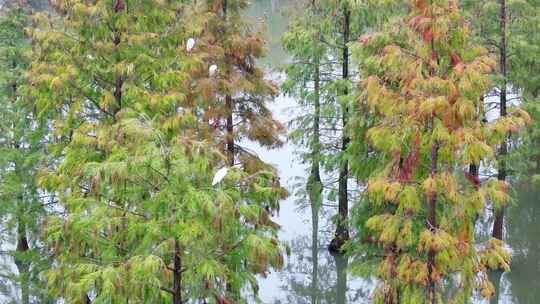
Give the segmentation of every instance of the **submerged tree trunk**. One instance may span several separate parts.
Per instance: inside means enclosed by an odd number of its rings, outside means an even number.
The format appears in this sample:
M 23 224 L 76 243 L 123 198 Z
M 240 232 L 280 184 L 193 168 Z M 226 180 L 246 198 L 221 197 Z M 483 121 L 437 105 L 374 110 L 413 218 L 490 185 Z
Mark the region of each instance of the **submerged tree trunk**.
M 501 270 L 496 270 L 498 271 L 493 271 L 489 273 L 489 278 L 490 282 L 492 282 L 494 286 L 495 292 L 494 296 L 490 299 L 490 304 L 497 304 L 499 303 L 500 295 L 500 285 L 503 273 L 503 271 Z
M 319 292 L 318 283 L 318 248 L 318 238 L 319 214 L 319 210 L 318 201 L 314 200 L 316 201 L 311 201 L 312 221 L 312 268 L 311 297 L 311 304 L 318 304 L 318 290 Z
M 342 117 L 342 143 L 341 147 L 342 159 L 340 163 L 338 194 L 338 218 L 335 236 L 328 249 L 334 253 L 341 252 L 341 248 L 345 242 L 349 239 L 349 235 L 347 222 L 348 218 L 348 186 L 349 166 L 345 154 L 350 141 L 346 131 L 346 127 L 348 122 L 348 117 L 349 113 L 347 103 L 343 104 Z M 345 7 L 343 13 L 343 38 L 342 71 L 342 77 L 345 81 L 349 79 L 349 50 L 347 45 L 349 41 L 350 31 L 350 17 L 351 13 L 348 7 Z M 346 87 L 343 92 L 345 97 L 349 93 Z
M 337 281 L 336 284 L 336 304 L 346 304 L 347 302 L 346 298 L 347 284 L 347 275 L 348 259 L 346 256 L 338 255 L 334 255 L 336 266 Z
M 500 116 L 503 117 L 507 115 L 507 83 L 506 79 L 507 75 L 507 46 L 506 37 L 507 33 L 506 22 L 507 18 L 506 7 L 506 0 L 501 0 L 500 15 L 501 38 L 500 45 L 500 67 L 503 80 L 500 90 Z M 508 152 L 508 136 L 502 143 L 499 152 L 499 163 L 498 180 L 505 181 L 507 175 L 505 158 Z M 495 211 L 495 217 L 492 234 L 493 237 L 502 240 L 503 238 L 504 214 L 504 208 L 501 207 L 500 209 Z

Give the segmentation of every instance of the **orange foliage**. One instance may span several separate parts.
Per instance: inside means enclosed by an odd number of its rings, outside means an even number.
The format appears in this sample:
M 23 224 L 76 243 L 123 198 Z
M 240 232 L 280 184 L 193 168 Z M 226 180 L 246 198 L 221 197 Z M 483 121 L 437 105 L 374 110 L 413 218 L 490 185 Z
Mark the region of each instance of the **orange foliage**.
M 414 0 L 413 3 L 413 4 L 417 9 L 422 11 L 426 9 L 427 7 L 427 5 L 426 0 Z
M 433 39 L 433 32 L 431 28 L 428 28 L 424 30 L 422 34 L 424 42 L 429 43 L 431 43 Z

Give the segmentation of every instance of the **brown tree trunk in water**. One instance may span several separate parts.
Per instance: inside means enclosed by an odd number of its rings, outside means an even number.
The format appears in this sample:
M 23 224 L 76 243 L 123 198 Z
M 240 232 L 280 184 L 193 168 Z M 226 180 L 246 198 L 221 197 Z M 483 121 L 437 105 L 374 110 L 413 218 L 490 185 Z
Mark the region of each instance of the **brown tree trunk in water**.
M 531 173 L 531 174 L 535 174 L 539 172 L 540 172 L 540 152 L 535 152 L 537 153 L 534 157 L 533 155 L 533 160 L 534 160 L 536 164 L 535 168 Z M 538 139 L 537 138 L 535 147 L 540 147 L 540 139 Z
M 435 261 L 436 253 L 434 250 L 430 249 L 428 253 L 428 264 L 427 262 L 428 270 L 428 301 L 433 304 L 436 303 L 435 292 L 436 287 L 432 277 L 433 272 L 435 265 Z M 437 207 L 437 195 L 433 193 L 429 200 L 429 206 L 427 224 L 427 228 L 433 233 L 435 233 L 437 229 L 436 211 Z M 438 169 L 438 150 L 439 148 L 437 143 L 434 143 L 432 147 L 431 156 L 431 175 L 433 179 L 437 173 Z
M 347 277 L 348 257 L 340 255 L 335 255 L 334 258 L 336 265 L 336 300 L 335 304 L 347 304 L 346 290 L 347 292 Z
M 507 75 L 507 49 L 506 34 L 507 36 L 506 21 L 507 17 L 506 10 L 506 0 L 501 0 L 500 15 L 500 27 L 501 31 L 500 52 L 500 65 L 503 82 L 500 89 L 500 116 L 504 118 L 507 114 L 507 83 L 506 79 Z M 498 180 L 505 181 L 507 175 L 505 158 L 508 152 L 508 138 L 502 142 L 499 153 L 499 165 Z M 504 214 L 504 208 L 495 211 L 495 217 L 492 234 L 493 237 L 502 240 L 503 238 Z
M 341 149 L 343 158 L 340 164 L 338 192 L 338 218 L 335 236 L 330 245 L 329 250 L 334 253 L 341 253 L 341 248 L 345 242 L 349 239 L 349 234 L 347 222 L 348 220 L 348 179 L 349 173 L 348 162 L 344 156 L 346 150 L 349 144 L 350 140 L 346 132 L 346 128 L 348 121 L 348 106 L 344 103 L 342 114 L 342 144 Z M 342 79 L 347 80 L 349 79 L 349 50 L 347 44 L 349 42 L 350 30 L 350 10 L 346 7 L 343 13 L 344 17 L 343 22 L 343 51 L 342 58 L 343 62 L 342 69 Z M 348 90 L 346 87 L 344 91 L 344 96 L 348 96 Z
M 182 297 L 182 267 L 181 250 L 178 241 L 175 241 L 174 262 L 173 285 L 173 304 L 183 304 Z
M 318 201 L 311 200 L 312 222 L 312 271 L 311 294 L 311 304 L 318 304 L 318 294 L 319 290 L 318 285 L 318 270 L 319 266 L 318 261 L 318 242 L 319 210 Z M 311 198 L 317 200 L 319 198 Z M 317 196 L 320 197 L 320 195 Z
M 231 95 L 227 94 L 225 97 L 226 113 L 226 151 L 227 159 L 229 166 L 233 166 L 235 163 L 235 152 L 233 116 L 234 102 Z M 223 20 L 227 23 L 228 2 L 227 0 L 223 0 L 222 5 Z M 236 296 L 237 292 L 229 282 L 225 282 L 227 292 L 232 296 Z M 227 29 L 225 24 L 225 26 L 224 31 L 228 30 Z
M 490 304 L 499 304 L 500 294 L 500 284 L 502 277 L 503 271 L 499 270 L 495 271 L 493 271 L 489 273 L 489 277 L 490 283 L 491 281 L 494 286 L 495 291 L 495 295 L 490 299 Z

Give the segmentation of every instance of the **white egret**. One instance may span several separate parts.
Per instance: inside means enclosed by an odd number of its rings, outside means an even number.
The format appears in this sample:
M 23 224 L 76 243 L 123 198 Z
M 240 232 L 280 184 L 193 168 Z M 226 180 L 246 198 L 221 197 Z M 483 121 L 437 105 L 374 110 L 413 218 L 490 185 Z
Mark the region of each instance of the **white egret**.
M 230 167 L 224 167 L 220 169 L 219 169 L 214 176 L 212 182 L 212 186 L 214 186 L 220 182 L 221 182 L 228 172 L 229 168 Z
M 212 181 L 212 186 L 214 186 L 221 182 L 227 174 L 231 168 L 238 168 L 241 166 L 239 165 L 235 165 L 231 167 L 224 167 L 218 170 L 215 174 Z
M 210 66 L 209 69 L 209 77 L 213 77 L 216 73 L 218 68 L 217 65 L 214 64 Z
M 194 38 L 190 38 L 187 40 L 186 47 L 187 52 L 191 52 L 191 51 L 195 45 L 195 40 Z

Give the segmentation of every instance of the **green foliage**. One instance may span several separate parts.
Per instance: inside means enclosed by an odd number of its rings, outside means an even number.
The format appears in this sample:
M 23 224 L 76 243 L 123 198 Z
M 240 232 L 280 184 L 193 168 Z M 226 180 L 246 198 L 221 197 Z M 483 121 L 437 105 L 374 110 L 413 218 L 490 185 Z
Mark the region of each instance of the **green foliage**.
M 25 71 L 30 63 L 31 48 L 23 33 L 24 27 L 29 24 L 28 13 L 24 8 L 16 5 L 5 9 L 0 17 L 0 200 L 0 226 L 3 232 L 0 237 L 3 252 L 8 263 L 1 266 L 0 276 L 6 289 L 0 289 L 1 297 L 8 303 L 29 303 L 30 300 L 48 304 L 44 283 L 39 274 L 49 263 L 41 241 L 40 229 L 44 216 L 48 213 L 45 206 L 48 202 L 36 188 L 35 177 L 43 157 L 44 146 L 41 140 L 45 130 L 38 125 L 32 108 L 24 100 Z M 13 284 L 20 295 L 13 294 L 9 289 Z M 10 262 L 14 263 L 18 271 L 13 271 L 14 266 Z M 3 244 L 9 244 L 6 248 Z
M 2 300 L 19 303 L 64 301 L 68 303 L 246 303 L 257 300 L 257 278 L 282 267 L 284 246 L 277 239 L 279 227 L 271 218 L 286 194 L 273 167 L 242 146 L 248 140 L 267 148 L 282 147 L 284 128 L 273 116 L 268 105 L 280 92 L 259 64 L 267 52 L 261 29 L 245 19 L 248 0 L 167 1 L 157 0 L 55 0 L 53 12 L 41 12 L 29 19 L 25 10 L 14 6 L 0 16 L 0 239 L 7 264 L 0 269 Z M 300 114 L 291 121 L 289 138 L 300 148 L 297 153 L 302 162 L 309 164 L 309 175 L 300 192 L 310 199 L 314 226 L 313 258 L 317 255 L 318 216 L 324 200 L 336 201 L 347 194 L 347 181 L 353 178 L 362 193 L 351 218 L 355 238 L 345 246 L 353 258 L 352 273 L 379 279 L 374 303 L 470 303 L 473 293 L 488 298 L 496 291 L 486 275 L 490 269 L 510 270 L 510 254 L 503 242 L 493 239 L 478 243 L 474 226 L 488 205 L 499 211 L 509 204 L 509 186 L 505 181 L 481 180 L 467 171 L 469 166 L 492 168 L 503 162 L 510 170 L 530 175 L 540 167 L 538 125 L 530 121 L 540 119 L 538 73 L 539 24 L 537 0 L 507 0 L 507 74 L 496 69 L 502 39 L 499 1 L 458 1 L 465 9 L 464 19 L 455 0 L 380 1 L 367 0 L 298 1 L 282 44 L 293 61 L 282 68 L 287 77 L 280 90 L 298 100 Z M 485 123 L 487 107 L 506 83 L 509 93 L 508 115 Z M 494 152 L 512 134 L 509 157 Z M 212 186 L 214 175 L 225 166 L 228 170 L 223 180 Z M 348 219 L 340 218 L 337 231 L 348 226 Z M 348 66 L 350 48 L 358 66 Z M 189 39 L 195 42 L 193 49 L 185 50 Z M 517 134 L 528 123 L 528 133 Z
M 285 194 L 272 168 L 265 164 L 243 163 L 242 168 L 231 168 L 223 181 L 214 187 L 211 180 L 218 168 L 227 164 L 220 143 L 213 140 L 221 136 L 220 130 L 208 124 L 209 114 L 216 109 L 216 102 L 202 84 L 222 85 L 228 79 L 208 77 L 209 58 L 222 56 L 222 48 L 204 49 L 208 38 L 196 22 L 188 23 L 188 17 L 199 8 L 182 1 L 130 1 L 116 0 L 91 3 L 83 1 L 57 1 L 57 9 L 64 14 L 57 19 L 41 14 L 34 17 L 40 26 L 30 31 L 38 52 L 28 74 L 32 90 L 30 96 L 41 118 L 51 125 L 55 164 L 40 173 L 40 187 L 57 194 L 62 207 L 62 216 L 50 217 L 46 224 L 47 241 L 57 259 L 54 268 L 46 274 L 53 292 L 70 303 L 84 303 L 89 296 L 93 303 L 153 302 L 157 303 L 188 302 L 202 299 L 219 302 L 230 297 L 242 304 L 244 295 L 237 292 L 249 286 L 255 295 L 258 289 L 255 276 L 282 267 L 282 246 L 277 240 L 277 226 L 269 217 Z M 187 52 L 184 42 L 200 33 L 199 51 Z M 263 86 L 258 69 L 259 80 L 248 79 L 233 83 L 242 87 Z M 257 128 L 256 122 L 249 116 L 245 128 Z M 256 110 L 267 111 L 262 104 L 255 104 Z M 257 48 L 246 45 L 246 49 L 258 52 Z M 215 24 L 218 31 L 224 24 Z
M 470 33 L 455 1 L 411 1 L 412 9 L 409 16 L 389 27 L 385 32 L 368 34 L 362 37 L 357 48 L 357 57 L 366 78 L 361 82 L 366 95 L 358 102 L 377 113 L 375 124 L 366 134 L 367 139 L 383 158 L 367 185 L 366 207 L 361 209 L 369 213 L 354 221 L 360 225 L 359 241 L 365 245 L 351 246 L 353 254 L 362 257 L 364 246 L 382 256 L 375 274 L 381 281 L 375 297 L 375 303 L 401 303 L 408 300 L 412 303 L 468 302 L 477 288 L 484 297 L 492 294 L 486 273 L 488 268 L 503 265 L 506 270 L 509 257 L 501 242 L 492 240 L 485 244 L 485 250 L 480 250 L 474 236 L 474 224 L 477 217 L 484 215 L 487 200 L 499 206 L 508 202 L 507 185 L 502 182 L 490 182 L 482 185 L 467 173 L 462 174 L 471 163 L 489 165 L 494 153 L 492 146 L 504 139 L 500 134 L 518 130 L 530 120 L 526 112 L 518 110 L 511 111 L 509 116 L 487 123 L 481 121 L 484 105 L 481 98 L 490 87 L 489 76 L 495 65 L 485 50 L 470 43 Z M 448 283 L 457 274 L 459 289 L 454 291 Z
M 533 119 L 533 123 L 527 128 L 527 132 L 518 135 L 512 134 L 511 138 L 510 155 L 506 157 L 498 156 L 501 160 L 505 160 L 511 174 L 515 176 L 531 176 L 539 163 L 536 151 L 538 144 L 537 123 L 539 116 L 537 107 L 539 94 L 538 79 L 539 62 L 537 57 L 540 38 L 537 32 L 539 16 L 539 2 L 535 0 L 505 1 L 506 16 L 506 50 L 507 72 L 506 80 L 502 77 L 500 68 L 494 78 L 496 88 L 501 88 L 504 79 L 508 84 L 508 104 L 517 105 L 527 110 Z M 501 5 L 500 1 L 493 1 L 463 1 L 464 10 L 473 27 L 475 39 L 500 57 L 501 35 L 501 26 L 500 21 Z M 497 89 L 491 95 L 498 96 Z
M 310 166 L 310 174 L 308 180 L 301 180 L 297 192 L 302 203 L 307 196 L 311 198 L 312 208 L 319 210 L 322 206 L 322 199 L 321 166 L 325 163 L 324 159 L 327 151 L 322 142 L 321 137 L 324 132 L 320 130 L 327 125 L 323 116 L 333 116 L 335 110 L 331 103 L 324 101 L 332 98 L 326 87 L 326 82 L 320 73 L 329 60 L 326 54 L 327 49 L 321 41 L 320 14 L 320 7 L 306 2 L 298 2 L 295 8 L 308 13 L 301 16 L 292 16 L 287 31 L 282 37 L 284 49 L 293 57 L 294 63 L 286 65 L 283 69 L 287 76 L 282 86 L 283 93 L 296 97 L 297 104 L 307 110 L 290 122 L 292 130 L 289 136 L 296 145 L 306 147 L 307 151 L 297 153 L 302 161 Z M 306 191 L 299 190 L 306 188 Z
M 283 46 L 292 57 L 292 63 L 285 65 L 283 69 L 287 77 L 282 86 L 283 92 L 295 98 L 300 107 L 289 125 L 292 130 L 289 136 L 294 143 L 301 148 L 297 153 L 302 162 L 309 164 L 309 178 L 299 185 L 312 187 L 313 180 L 318 180 L 326 191 L 321 198 L 336 202 L 338 196 L 336 179 L 324 177 L 337 175 L 341 161 L 350 160 L 350 175 L 355 177 L 359 182 L 364 182 L 378 160 L 363 140 L 352 140 L 346 153 L 342 148 L 342 137 L 353 136 L 359 137 L 371 125 L 373 116 L 365 107 L 359 107 L 353 102 L 357 97 L 354 88 L 354 80 L 360 76 L 350 63 L 347 79 L 343 79 L 343 50 L 353 45 L 344 43 L 344 13 L 350 13 L 348 42 L 355 41 L 363 33 L 379 27 L 387 20 L 402 10 L 401 1 L 392 1 L 384 3 L 377 1 L 299 1 L 293 7 L 287 32 L 283 36 Z M 348 108 L 350 119 L 347 126 L 343 126 L 344 108 Z M 298 189 L 298 194 L 307 193 Z
M 114 302 L 126 299 L 145 301 L 168 301 L 168 296 L 159 288 L 172 286 L 172 254 L 176 240 L 182 249 L 183 289 L 190 299 L 207 298 L 225 295 L 227 291 L 224 281 L 239 287 L 256 283 L 252 274 L 264 274 L 269 267 L 281 268 L 281 252 L 275 239 L 277 226 L 269 219 L 265 206 L 280 199 L 279 192 L 273 189 L 273 174 L 260 172 L 255 176 L 236 170 L 230 173 L 222 185 L 216 188 L 211 187 L 212 167 L 223 161 L 219 153 L 198 142 L 188 143 L 181 137 L 164 144 L 160 141 L 164 136 L 143 121 L 131 120 L 122 125 L 122 130 L 128 129 L 130 123 L 137 124 L 127 136 L 139 139 L 135 142 L 124 143 L 131 154 L 115 153 L 100 163 L 89 162 L 78 167 L 83 173 L 77 179 L 88 182 L 93 190 L 65 197 L 65 208 L 72 211 L 66 221 L 51 219 L 47 226 L 49 241 L 58 255 L 58 260 L 63 266 L 48 274 L 53 285 L 65 287 L 70 292 L 65 295 L 70 302 L 79 299 L 89 292 L 97 292 L 99 301 Z

